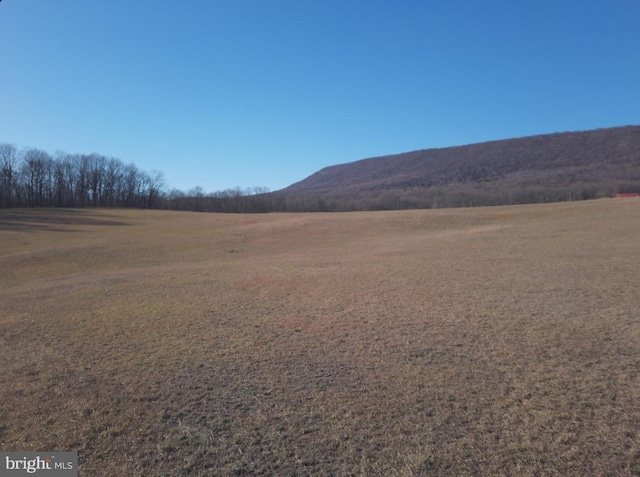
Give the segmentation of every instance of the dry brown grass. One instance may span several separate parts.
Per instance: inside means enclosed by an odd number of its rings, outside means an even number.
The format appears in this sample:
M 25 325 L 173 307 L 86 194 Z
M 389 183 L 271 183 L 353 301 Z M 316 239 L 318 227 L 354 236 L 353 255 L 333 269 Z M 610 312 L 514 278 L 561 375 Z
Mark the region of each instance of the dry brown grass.
M 540 475 L 640 475 L 640 200 L 628 199 L 532 206 L 446 210 L 331 214 L 224 215 L 120 210 L 0 210 L 0 449 L 7 451 L 48 450 L 80 451 L 81 475 L 101 476 L 128 475 Z

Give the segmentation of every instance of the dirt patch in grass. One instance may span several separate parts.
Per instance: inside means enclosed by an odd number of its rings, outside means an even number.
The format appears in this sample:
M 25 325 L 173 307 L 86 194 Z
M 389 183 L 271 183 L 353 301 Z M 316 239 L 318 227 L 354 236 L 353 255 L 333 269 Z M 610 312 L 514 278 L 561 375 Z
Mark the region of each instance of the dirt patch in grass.
M 0 448 L 5 451 L 66 450 L 79 452 L 82 475 L 640 475 L 640 274 L 640 201 L 631 199 L 514 207 L 334 214 L 227 215 L 118 210 L 14 210 L 0 213 L 0 365 L 4 373 L 0 393 Z

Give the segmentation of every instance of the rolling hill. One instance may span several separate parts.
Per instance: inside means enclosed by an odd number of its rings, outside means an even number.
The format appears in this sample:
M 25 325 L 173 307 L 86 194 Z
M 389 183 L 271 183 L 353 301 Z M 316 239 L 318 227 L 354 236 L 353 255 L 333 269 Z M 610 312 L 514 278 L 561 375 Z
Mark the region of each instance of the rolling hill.
M 313 197 L 309 204 L 319 202 L 331 210 L 339 210 L 341 204 L 347 209 L 393 209 L 402 208 L 508 204 L 586 199 L 608 196 L 621 192 L 640 192 L 640 125 L 577 132 L 567 132 L 495 141 L 438 149 L 428 149 L 387 156 L 371 158 L 325 168 L 277 193 L 286 197 Z

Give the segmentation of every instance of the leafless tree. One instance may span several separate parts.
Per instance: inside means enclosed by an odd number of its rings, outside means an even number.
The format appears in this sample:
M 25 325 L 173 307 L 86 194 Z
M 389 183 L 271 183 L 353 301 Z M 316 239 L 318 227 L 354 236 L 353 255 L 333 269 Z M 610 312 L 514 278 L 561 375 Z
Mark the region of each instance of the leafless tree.
M 18 158 L 17 149 L 14 145 L 6 143 L 0 143 L 0 207 L 7 207 L 16 205 L 17 171 Z
M 48 153 L 39 149 L 31 148 L 23 152 L 21 171 L 25 188 L 28 206 L 46 206 L 50 204 L 52 193 L 53 167 L 53 163 L 52 159 Z

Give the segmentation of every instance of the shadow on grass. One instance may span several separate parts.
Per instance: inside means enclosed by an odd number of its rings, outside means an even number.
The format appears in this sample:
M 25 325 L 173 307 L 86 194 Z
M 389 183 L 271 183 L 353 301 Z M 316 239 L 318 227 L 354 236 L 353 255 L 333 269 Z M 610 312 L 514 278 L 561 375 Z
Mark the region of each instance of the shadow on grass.
M 121 226 L 130 225 L 129 223 L 121 221 L 108 219 L 103 216 L 98 217 L 92 211 L 85 209 L 51 209 L 43 208 L 41 209 L 20 209 L 0 210 L 0 231 L 43 231 L 66 232 L 75 232 L 79 230 L 73 228 L 74 225 L 89 226 Z

